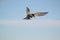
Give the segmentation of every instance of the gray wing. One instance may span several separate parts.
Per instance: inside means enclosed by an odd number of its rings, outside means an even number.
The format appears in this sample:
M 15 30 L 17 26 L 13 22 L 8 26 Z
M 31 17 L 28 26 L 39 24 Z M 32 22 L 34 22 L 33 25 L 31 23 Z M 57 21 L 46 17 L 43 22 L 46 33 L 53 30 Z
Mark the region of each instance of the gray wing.
M 47 12 L 38 12 L 33 14 L 36 16 L 43 16 L 49 13 Z
M 26 8 L 26 11 L 27 15 L 30 14 L 30 10 L 27 6 Z

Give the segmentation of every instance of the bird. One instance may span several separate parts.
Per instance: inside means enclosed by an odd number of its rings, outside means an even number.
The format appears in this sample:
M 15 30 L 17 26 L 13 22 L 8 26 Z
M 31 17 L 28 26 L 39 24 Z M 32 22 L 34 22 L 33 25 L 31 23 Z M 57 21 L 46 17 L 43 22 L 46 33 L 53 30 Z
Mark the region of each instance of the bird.
M 49 13 L 47 12 L 39 12 L 31 13 L 29 8 L 27 6 L 26 9 L 26 14 L 27 14 L 25 18 L 24 19 L 28 20 L 37 16 L 43 16 Z

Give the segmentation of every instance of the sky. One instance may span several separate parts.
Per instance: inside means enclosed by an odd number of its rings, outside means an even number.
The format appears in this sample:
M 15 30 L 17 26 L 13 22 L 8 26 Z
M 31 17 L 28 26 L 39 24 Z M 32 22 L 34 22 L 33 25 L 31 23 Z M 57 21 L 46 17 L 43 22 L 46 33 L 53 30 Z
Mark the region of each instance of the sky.
M 0 0 L 0 40 L 60 40 L 60 37 L 59 39 L 60 35 L 60 0 Z M 30 20 L 23 20 L 23 19 L 26 15 L 26 7 L 29 7 L 31 12 L 31 13 L 38 12 L 48 12 L 48 14 L 47 15 L 34 18 L 33 18 Z

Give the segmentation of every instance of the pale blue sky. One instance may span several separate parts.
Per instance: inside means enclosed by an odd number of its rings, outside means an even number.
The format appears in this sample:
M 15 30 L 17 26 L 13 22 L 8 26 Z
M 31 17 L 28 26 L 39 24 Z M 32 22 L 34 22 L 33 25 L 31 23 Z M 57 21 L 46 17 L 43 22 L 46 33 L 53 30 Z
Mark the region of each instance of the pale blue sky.
M 1 9 L 0 15 L 0 19 L 9 20 L 16 20 L 21 19 L 21 20 L 25 17 L 26 13 L 25 10 L 26 12 L 26 7 L 28 6 L 30 8 L 31 12 L 44 11 L 48 11 L 50 13 L 47 15 L 42 17 L 36 18 L 39 19 L 49 19 L 53 20 L 51 19 L 56 20 L 60 20 L 60 0 L 3 0 L 0 5 L 1 6 L 0 9 L 1 7 L 0 11 Z
M 3 0 L 1 1 L 0 2 L 0 40 L 60 40 L 60 0 Z M 26 7 L 29 7 L 31 11 L 31 12 L 44 11 L 45 12 L 46 11 L 49 13 L 46 15 L 41 17 L 37 17 L 31 20 L 32 21 L 28 20 L 28 21 L 22 19 L 26 16 L 26 12 L 24 11 L 26 11 Z

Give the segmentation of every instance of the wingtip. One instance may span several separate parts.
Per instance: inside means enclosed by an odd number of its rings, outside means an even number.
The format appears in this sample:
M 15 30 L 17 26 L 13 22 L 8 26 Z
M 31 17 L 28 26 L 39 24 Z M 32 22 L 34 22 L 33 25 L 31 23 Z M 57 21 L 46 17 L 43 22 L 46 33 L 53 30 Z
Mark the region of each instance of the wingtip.
M 27 6 L 26 8 L 28 8 Z
M 48 13 L 47 11 L 46 13 Z
M 48 12 L 45 12 L 45 14 L 48 14 Z

